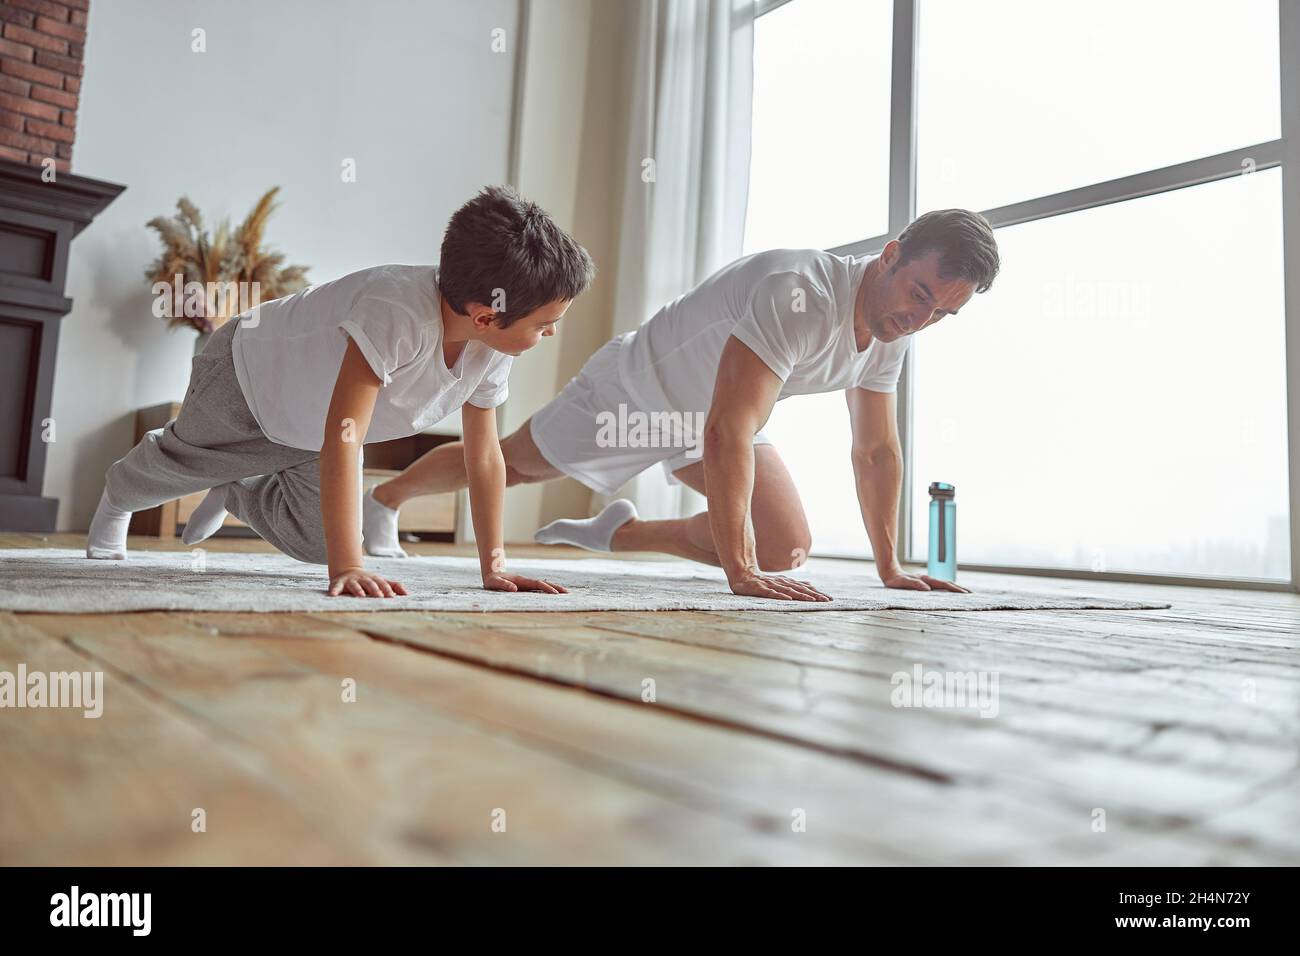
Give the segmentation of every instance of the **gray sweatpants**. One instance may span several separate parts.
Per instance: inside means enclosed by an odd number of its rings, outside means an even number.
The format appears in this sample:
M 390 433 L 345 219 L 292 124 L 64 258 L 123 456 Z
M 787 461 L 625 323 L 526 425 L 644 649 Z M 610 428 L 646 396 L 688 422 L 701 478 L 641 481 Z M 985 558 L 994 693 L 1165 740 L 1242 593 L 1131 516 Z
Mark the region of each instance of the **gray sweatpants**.
M 119 508 L 135 512 L 228 482 L 225 508 L 274 546 L 301 562 L 327 563 L 319 494 L 319 452 L 277 444 L 266 437 L 248 407 L 234 370 L 230 344 L 239 322 L 231 320 L 214 333 L 203 352 L 193 358 L 190 385 L 177 418 L 148 434 L 124 457 L 113 464 L 105 475 L 108 498 Z

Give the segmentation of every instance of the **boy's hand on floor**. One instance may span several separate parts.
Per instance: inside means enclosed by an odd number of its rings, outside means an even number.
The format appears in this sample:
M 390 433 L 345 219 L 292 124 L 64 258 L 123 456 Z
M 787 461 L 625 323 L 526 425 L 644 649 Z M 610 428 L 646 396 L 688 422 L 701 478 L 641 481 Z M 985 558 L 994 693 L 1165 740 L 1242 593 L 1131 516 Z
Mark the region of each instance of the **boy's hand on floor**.
M 525 576 L 503 572 L 493 572 L 484 577 L 483 581 L 485 589 L 510 592 L 521 591 L 547 593 L 551 594 L 562 593 L 568 593 L 564 587 L 538 579 L 529 578 Z
M 360 568 L 349 568 L 331 576 L 330 586 L 328 592 L 329 596 L 383 597 L 406 596 L 408 592 L 400 582 L 388 579 Z

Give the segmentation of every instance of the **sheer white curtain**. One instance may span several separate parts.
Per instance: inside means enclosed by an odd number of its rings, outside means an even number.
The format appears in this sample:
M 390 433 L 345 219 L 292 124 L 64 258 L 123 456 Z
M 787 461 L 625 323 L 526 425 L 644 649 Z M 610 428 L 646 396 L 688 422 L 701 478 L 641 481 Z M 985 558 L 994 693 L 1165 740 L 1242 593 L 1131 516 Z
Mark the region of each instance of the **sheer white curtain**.
M 635 0 L 638 11 L 633 93 L 627 128 L 628 166 L 623 195 L 613 330 L 617 335 L 636 328 L 659 308 L 741 254 L 749 178 L 754 0 Z M 670 485 L 657 466 L 634 479 L 624 491 L 645 517 L 669 517 L 700 510 L 703 499 L 685 487 Z

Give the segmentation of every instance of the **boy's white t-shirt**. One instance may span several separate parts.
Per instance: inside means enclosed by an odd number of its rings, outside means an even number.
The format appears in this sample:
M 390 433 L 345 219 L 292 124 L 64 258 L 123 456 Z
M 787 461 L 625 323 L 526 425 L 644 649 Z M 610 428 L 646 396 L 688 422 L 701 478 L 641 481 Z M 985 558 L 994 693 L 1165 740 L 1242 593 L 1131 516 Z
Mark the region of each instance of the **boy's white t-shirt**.
M 820 250 L 763 251 L 728 265 L 656 313 L 650 320 L 621 340 L 619 372 L 630 395 L 647 411 L 707 412 L 711 406 L 718 365 L 725 343 L 733 335 L 755 352 L 783 382 L 779 398 L 858 387 L 881 392 L 895 392 L 911 336 L 887 343 L 874 338 L 864 351 L 858 352 L 852 323 L 856 296 L 865 270 L 874 257 L 841 257 Z
M 247 404 L 267 438 L 279 444 L 315 451 L 322 449 L 326 416 L 349 337 L 355 342 L 382 384 L 365 438 L 367 444 L 413 435 L 434 425 L 467 403 L 490 409 L 506 401 L 511 357 L 475 340 L 467 341 L 456 364 L 448 370 L 442 350 L 442 325 L 437 267 L 391 264 L 361 270 L 255 307 L 232 320 L 240 323 L 232 340 L 233 365 Z

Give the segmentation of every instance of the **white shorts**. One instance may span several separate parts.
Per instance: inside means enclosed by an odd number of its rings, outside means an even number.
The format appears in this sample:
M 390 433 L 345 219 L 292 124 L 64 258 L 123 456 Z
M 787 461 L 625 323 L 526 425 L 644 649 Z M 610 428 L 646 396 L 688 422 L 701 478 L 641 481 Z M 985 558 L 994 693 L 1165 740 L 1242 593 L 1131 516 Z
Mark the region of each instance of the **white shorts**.
M 663 426 L 663 419 L 652 420 L 627 391 L 619 371 L 620 336 L 615 338 L 595 352 L 561 392 L 532 416 L 529 429 L 534 442 L 544 458 L 559 471 L 603 495 L 612 496 L 633 477 L 655 464 L 661 464 L 670 483 L 680 483 L 672 473 L 701 460 L 702 413 L 694 413 L 700 428 L 686 428 L 685 433 Z M 634 424 L 639 414 L 647 426 L 641 433 L 617 427 L 630 421 Z M 761 431 L 755 435 L 755 444 L 772 444 Z

